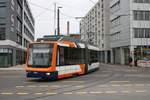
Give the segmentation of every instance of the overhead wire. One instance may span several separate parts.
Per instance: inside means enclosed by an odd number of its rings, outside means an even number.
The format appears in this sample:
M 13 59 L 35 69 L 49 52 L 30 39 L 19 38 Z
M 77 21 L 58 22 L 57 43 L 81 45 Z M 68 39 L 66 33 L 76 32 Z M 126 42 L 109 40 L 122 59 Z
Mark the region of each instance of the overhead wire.
M 45 10 L 50 11 L 54 13 L 55 11 L 52 9 L 44 7 L 41 6 L 31 2 L 28 2 L 32 5 L 38 7 Z M 68 15 L 64 13 L 60 12 L 62 15 L 68 17 L 72 19 L 75 19 L 75 17 Z M 38 17 L 41 16 L 39 13 Z M 43 13 L 44 13 L 44 12 L 43 11 Z

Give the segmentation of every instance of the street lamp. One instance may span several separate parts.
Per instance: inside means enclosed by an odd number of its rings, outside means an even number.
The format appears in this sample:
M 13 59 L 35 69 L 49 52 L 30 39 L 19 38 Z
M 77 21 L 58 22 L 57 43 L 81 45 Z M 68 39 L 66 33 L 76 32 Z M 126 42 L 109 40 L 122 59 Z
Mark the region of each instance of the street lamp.
M 57 10 L 57 34 L 59 37 L 60 33 L 60 8 L 61 8 L 63 7 L 58 7 Z

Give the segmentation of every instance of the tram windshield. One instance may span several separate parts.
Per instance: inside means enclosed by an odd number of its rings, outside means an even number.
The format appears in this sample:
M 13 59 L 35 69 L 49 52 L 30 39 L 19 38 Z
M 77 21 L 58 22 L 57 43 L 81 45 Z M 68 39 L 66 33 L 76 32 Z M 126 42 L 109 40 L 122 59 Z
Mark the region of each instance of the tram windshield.
M 46 44 L 43 43 L 39 44 L 34 44 L 30 45 L 29 52 L 29 58 L 28 65 L 29 67 L 40 68 L 49 68 L 47 67 L 51 66 L 52 59 L 53 49 L 54 45 L 52 44 Z

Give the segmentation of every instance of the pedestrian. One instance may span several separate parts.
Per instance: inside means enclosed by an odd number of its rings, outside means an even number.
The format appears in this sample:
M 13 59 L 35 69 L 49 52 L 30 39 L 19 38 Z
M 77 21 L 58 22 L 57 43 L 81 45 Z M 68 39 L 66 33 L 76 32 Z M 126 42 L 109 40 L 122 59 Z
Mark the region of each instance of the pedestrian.
M 134 63 L 135 66 L 137 67 L 138 66 L 137 63 L 139 59 L 140 58 L 136 57 Z
M 132 67 L 132 62 L 133 60 L 131 56 L 129 56 L 128 63 L 129 61 L 129 66 Z

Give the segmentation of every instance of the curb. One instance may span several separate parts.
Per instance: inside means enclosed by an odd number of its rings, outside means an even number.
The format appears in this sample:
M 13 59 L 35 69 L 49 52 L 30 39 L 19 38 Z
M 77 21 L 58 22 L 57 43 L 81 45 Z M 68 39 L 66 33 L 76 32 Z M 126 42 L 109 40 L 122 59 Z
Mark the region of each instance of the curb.
M 23 71 L 25 69 L 23 68 L 0 68 L 0 71 Z

